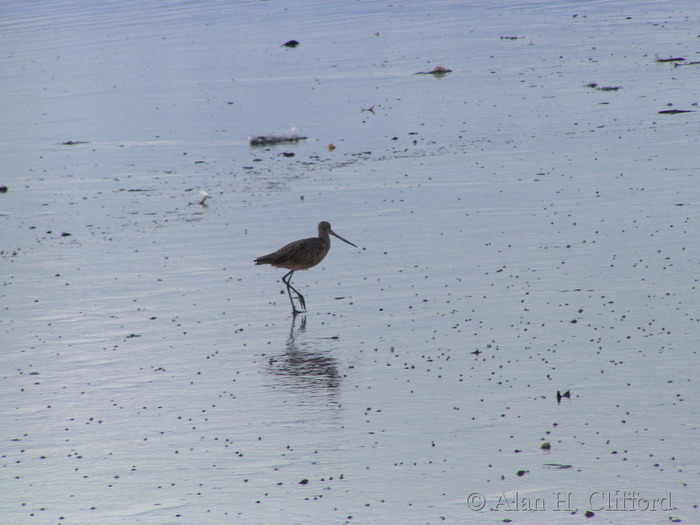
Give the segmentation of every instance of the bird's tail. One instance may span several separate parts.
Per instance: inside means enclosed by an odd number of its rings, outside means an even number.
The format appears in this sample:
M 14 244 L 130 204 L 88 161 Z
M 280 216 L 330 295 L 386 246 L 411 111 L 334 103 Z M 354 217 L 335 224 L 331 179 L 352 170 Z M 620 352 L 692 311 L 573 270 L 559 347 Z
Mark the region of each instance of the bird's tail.
M 271 264 L 275 262 L 274 254 L 270 254 L 268 255 L 262 256 L 255 259 L 254 261 L 256 265 Z

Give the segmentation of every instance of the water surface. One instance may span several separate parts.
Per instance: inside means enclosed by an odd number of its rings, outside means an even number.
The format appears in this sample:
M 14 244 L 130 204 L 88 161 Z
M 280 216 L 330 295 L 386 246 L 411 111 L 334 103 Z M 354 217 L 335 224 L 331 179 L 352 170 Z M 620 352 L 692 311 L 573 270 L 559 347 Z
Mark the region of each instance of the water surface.
M 166 4 L 68 2 L 5 2 L 2 8 L 1 148 L 5 193 L 0 194 L 2 330 L 3 521 L 15 523 L 503 523 L 581 523 L 590 510 L 598 523 L 653 523 L 697 520 L 699 454 L 693 445 L 698 431 L 698 156 L 696 68 L 698 6 L 692 1 L 618 2 L 423 2 L 377 3 L 171 2 Z M 253 265 L 254 258 L 313 232 L 322 219 L 360 249 L 337 242 L 322 265 L 294 276 L 310 310 L 294 319 L 277 270 Z M 309 138 L 294 144 L 251 149 L 247 137 L 291 130 Z M 439 65 L 453 70 L 445 76 L 415 75 Z M 657 58 L 684 57 L 686 62 L 658 63 Z M 201 189 L 211 194 L 206 206 L 198 205 Z M 301 42 L 294 50 L 280 45 L 292 38 Z M 659 115 L 670 108 L 692 112 Z

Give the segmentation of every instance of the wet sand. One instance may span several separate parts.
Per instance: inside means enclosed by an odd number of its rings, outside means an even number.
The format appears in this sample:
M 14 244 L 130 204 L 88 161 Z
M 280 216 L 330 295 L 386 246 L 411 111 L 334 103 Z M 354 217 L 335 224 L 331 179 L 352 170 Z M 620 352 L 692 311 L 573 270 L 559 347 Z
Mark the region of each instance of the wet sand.
M 2 174 L 0 200 L 2 287 L 2 520 L 9 523 L 329 523 L 582 523 L 588 511 L 596 523 L 693 523 L 698 513 L 698 339 L 698 143 L 697 24 L 700 9 L 693 1 L 626 2 L 623 12 L 614 2 L 497 2 L 369 4 L 180 3 L 158 8 L 119 3 L 8 3 L 2 24 Z M 253 265 L 254 258 L 312 234 L 322 219 L 360 249 L 335 241 L 324 263 L 293 278 L 309 309 L 294 318 L 278 269 Z M 308 138 L 251 148 L 249 137 L 289 134 Z M 443 75 L 415 75 L 438 66 L 453 70 Z

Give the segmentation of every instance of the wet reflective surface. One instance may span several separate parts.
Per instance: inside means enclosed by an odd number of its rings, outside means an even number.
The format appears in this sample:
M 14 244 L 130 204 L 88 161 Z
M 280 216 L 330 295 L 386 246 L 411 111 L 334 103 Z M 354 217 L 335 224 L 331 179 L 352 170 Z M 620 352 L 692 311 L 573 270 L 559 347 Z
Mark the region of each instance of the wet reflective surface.
M 597 523 L 693 523 L 698 502 L 698 325 L 697 69 L 697 4 L 689 2 L 618 2 L 279 3 L 263 2 L 172 2 L 164 6 L 126 2 L 6 2 L 2 10 L 2 107 L 0 220 L 3 490 L 0 513 L 7 523 L 250 523 L 579 523 L 592 511 Z M 253 265 L 253 258 L 312 234 L 323 219 L 361 248 L 335 242 L 323 264 L 293 276 L 309 312 L 292 317 L 280 270 Z M 307 139 L 251 148 L 248 137 L 293 134 Z M 439 66 L 453 70 L 441 75 L 415 75 Z

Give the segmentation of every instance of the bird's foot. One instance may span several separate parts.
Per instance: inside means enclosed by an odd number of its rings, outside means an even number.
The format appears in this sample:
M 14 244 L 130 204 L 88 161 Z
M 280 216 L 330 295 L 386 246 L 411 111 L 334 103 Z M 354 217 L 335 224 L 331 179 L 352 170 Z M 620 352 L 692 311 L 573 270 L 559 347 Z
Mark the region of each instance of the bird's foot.
M 301 307 L 305 312 L 306 309 L 305 300 L 303 296 L 297 292 L 297 298 Z

